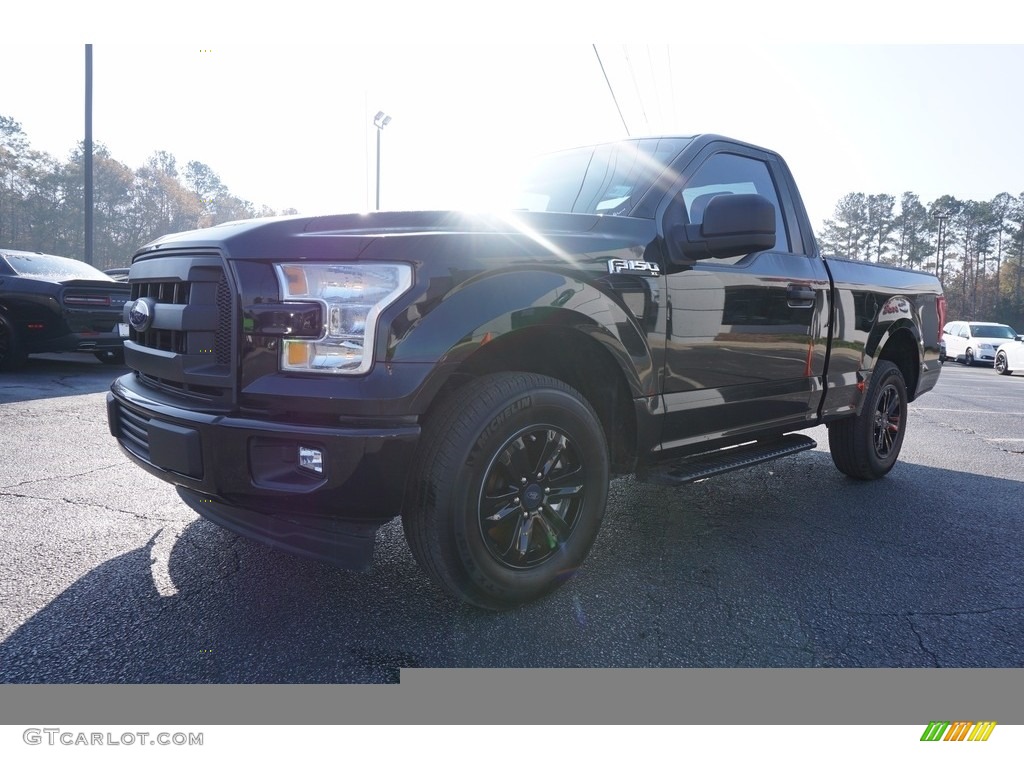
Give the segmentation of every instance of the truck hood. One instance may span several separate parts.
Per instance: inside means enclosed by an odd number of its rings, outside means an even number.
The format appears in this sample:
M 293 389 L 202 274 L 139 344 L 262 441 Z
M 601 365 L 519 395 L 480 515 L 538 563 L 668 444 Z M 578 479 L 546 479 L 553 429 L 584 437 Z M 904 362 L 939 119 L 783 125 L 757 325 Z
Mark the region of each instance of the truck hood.
M 223 250 L 232 258 L 318 258 L 330 254 L 338 258 L 378 257 L 380 251 L 404 251 L 415 242 L 431 241 L 434 246 L 439 237 L 455 247 L 454 242 L 481 245 L 482 239 L 518 245 L 517 249 L 570 253 L 608 250 L 645 244 L 650 239 L 654 224 L 650 220 L 614 216 L 516 211 L 483 213 L 460 211 L 388 211 L 380 212 L 309 217 L 290 216 L 232 222 L 209 228 L 167 235 L 143 247 L 135 256 L 141 258 L 179 249 L 216 248 Z M 385 247 L 386 240 L 396 247 Z

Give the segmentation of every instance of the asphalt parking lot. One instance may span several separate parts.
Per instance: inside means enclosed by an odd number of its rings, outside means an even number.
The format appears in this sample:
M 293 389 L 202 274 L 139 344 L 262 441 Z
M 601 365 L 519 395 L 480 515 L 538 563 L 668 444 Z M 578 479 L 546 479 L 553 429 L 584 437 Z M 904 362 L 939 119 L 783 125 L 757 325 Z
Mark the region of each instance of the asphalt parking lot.
M 357 575 L 267 549 L 197 518 L 169 487 L 137 468 L 122 455 L 106 426 L 104 395 L 110 380 L 124 370 L 74 355 L 33 358 L 23 372 L 0 375 L 0 553 L 0 683 L 392 683 L 402 667 L 1020 667 L 1024 662 L 1024 375 L 1000 377 L 991 370 L 947 363 L 936 390 L 911 405 L 908 433 L 899 465 L 885 479 L 872 483 L 853 482 L 833 469 L 824 428 L 807 431 L 820 444 L 817 450 L 677 489 L 647 486 L 627 478 L 614 481 L 604 527 L 581 573 L 548 598 L 508 613 L 492 614 L 454 604 L 436 590 L 414 563 L 397 522 L 380 531 L 373 570 Z

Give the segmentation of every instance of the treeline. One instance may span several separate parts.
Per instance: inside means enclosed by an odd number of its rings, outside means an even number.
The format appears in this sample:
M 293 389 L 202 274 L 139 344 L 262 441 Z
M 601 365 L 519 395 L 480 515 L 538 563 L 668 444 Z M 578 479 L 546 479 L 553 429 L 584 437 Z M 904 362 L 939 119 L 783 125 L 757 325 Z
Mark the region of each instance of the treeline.
M 893 195 L 853 193 L 845 195 L 837 204 L 833 219 L 827 220 L 818 235 L 820 248 L 826 256 L 863 260 L 928 271 L 939 277 L 945 290 L 949 318 L 1003 322 L 1024 333 L 1024 192 L 1016 197 L 1002 192 L 989 201 L 960 200 L 950 195 L 945 195 L 925 205 L 915 193 L 905 192 L 897 202 Z
M 193 160 L 179 170 L 175 156 L 165 151 L 154 152 L 144 166 L 134 170 L 112 157 L 104 145 L 94 142 L 93 163 L 94 235 L 93 264 L 101 269 L 126 266 L 138 247 L 164 234 L 235 220 L 274 215 L 278 213 L 265 205 L 258 207 L 232 194 L 209 165 Z M 63 161 L 33 149 L 19 122 L 0 114 L 0 247 L 49 253 L 84 259 L 84 152 L 81 144 Z M 280 213 L 296 213 L 292 208 Z
M 947 194 L 925 205 L 915 193 L 905 192 L 898 201 L 890 194 L 849 193 L 841 199 L 817 236 L 824 255 L 932 271 L 944 283 L 949 318 L 1005 322 L 1024 333 L 1024 195 L 999 194 L 990 201 L 960 200 Z M 180 171 L 174 156 L 166 151 L 155 151 L 144 166 L 134 170 L 112 157 L 105 146 L 94 144 L 94 264 L 101 269 L 124 266 L 138 247 L 164 234 L 240 219 L 277 215 L 268 205 L 259 207 L 232 194 L 211 167 L 192 160 Z M 83 151 L 80 145 L 63 161 L 33 149 L 19 122 L 0 114 L 0 246 L 84 258 L 84 180 Z

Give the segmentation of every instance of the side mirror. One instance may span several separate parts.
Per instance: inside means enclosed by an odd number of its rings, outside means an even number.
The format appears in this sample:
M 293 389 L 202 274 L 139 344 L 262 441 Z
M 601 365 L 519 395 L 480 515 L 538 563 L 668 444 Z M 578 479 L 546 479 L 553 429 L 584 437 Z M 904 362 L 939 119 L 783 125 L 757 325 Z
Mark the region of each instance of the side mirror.
M 775 207 L 767 198 L 756 194 L 721 194 L 708 201 L 701 224 L 674 225 L 668 234 L 675 242 L 678 251 L 685 260 L 696 260 L 708 258 L 725 258 L 773 248 L 776 240 L 776 224 Z

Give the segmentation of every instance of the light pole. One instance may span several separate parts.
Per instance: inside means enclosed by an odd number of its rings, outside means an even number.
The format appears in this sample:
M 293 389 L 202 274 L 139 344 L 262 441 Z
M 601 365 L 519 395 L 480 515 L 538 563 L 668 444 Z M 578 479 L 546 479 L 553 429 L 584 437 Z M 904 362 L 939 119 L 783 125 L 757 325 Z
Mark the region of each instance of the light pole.
M 944 276 L 944 270 L 943 245 L 942 239 L 943 231 L 943 223 L 951 215 L 947 212 L 937 212 L 932 214 L 932 217 L 938 219 L 937 263 L 936 268 L 936 275 L 941 282 Z
M 391 121 L 391 117 L 387 115 L 382 111 L 378 111 L 373 119 L 373 123 L 377 130 L 376 157 L 376 210 L 380 210 L 380 168 L 381 146 L 381 134 L 383 130 Z

